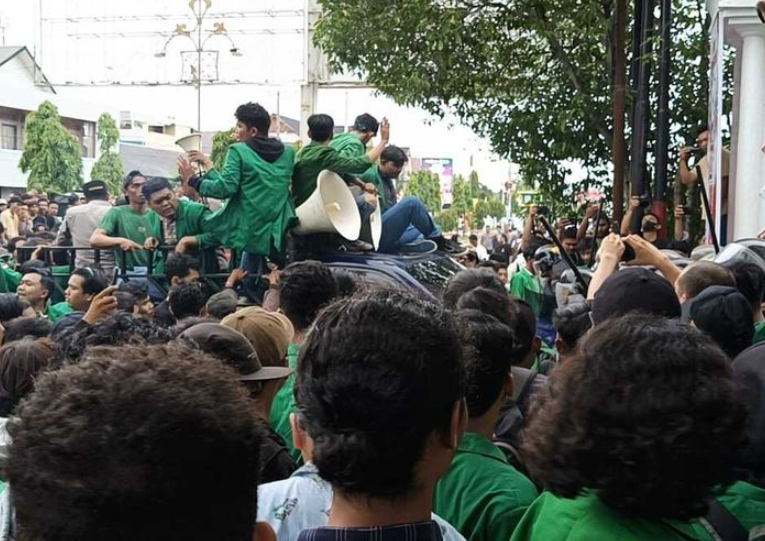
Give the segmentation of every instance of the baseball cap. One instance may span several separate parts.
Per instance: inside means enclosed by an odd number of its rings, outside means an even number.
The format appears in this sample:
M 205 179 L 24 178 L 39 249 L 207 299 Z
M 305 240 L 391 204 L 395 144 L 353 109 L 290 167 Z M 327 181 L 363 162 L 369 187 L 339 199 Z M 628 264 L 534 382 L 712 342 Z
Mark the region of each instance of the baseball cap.
M 107 191 L 107 187 L 105 182 L 100 180 L 94 180 L 84 184 L 82 188 L 83 193 L 85 197 L 89 199 L 94 197 L 103 196 Z
M 260 307 L 248 307 L 227 316 L 221 321 L 222 325 L 236 330 L 246 337 L 255 349 L 262 363 L 267 366 L 278 366 L 282 365 L 290 343 L 294 336 L 294 328 L 289 319 L 279 313 L 267 311 Z
M 211 296 L 207 303 L 207 311 L 209 315 L 218 319 L 222 319 L 236 311 L 238 303 L 238 297 L 236 292 L 232 289 L 225 289 Z
M 695 326 L 713 339 L 725 352 L 734 357 L 750 346 L 754 336 L 754 326 L 752 309 L 746 298 L 735 287 L 721 286 L 710 286 L 690 301 L 690 317 Z
M 278 366 L 263 367 L 256 351 L 245 336 L 233 329 L 217 323 L 200 323 L 189 328 L 178 337 L 188 344 L 226 362 L 238 371 L 240 381 L 262 381 L 286 378 L 291 372 L 290 368 Z
M 680 303 L 672 286 L 665 278 L 645 268 L 630 268 L 621 270 L 611 275 L 602 285 L 595 295 L 592 305 L 592 318 L 595 326 L 607 320 L 631 313 L 640 313 L 678 319 L 681 315 Z

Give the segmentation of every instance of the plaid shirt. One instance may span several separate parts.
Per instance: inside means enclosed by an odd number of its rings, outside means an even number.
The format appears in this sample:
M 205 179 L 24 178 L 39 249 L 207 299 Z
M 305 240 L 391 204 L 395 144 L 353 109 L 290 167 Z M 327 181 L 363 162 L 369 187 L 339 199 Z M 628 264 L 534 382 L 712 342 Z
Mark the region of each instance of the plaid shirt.
M 441 529 L 436 522 L 425 522 L 427 523 L 408 524 L 362 528 L 338 528 L 324 527 L 305 530 L 298 536 L 298 541 L 442 541 Z

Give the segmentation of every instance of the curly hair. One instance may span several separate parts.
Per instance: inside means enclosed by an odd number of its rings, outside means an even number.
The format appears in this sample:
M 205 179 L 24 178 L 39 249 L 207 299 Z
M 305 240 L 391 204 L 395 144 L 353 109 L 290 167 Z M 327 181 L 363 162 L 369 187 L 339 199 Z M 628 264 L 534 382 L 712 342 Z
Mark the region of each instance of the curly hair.
M 48 541 L 134 540 L 157 541 L 168 539 L 240 541 L 251 538 L 255 521 L 262 431 L 246 391 L 231 370 L 203 354 L 176 345 L 90 349 L 81 364 L 46 373 L 37 381 L 36 390 L 21 404 L 9 426 L 12 442 L 4 471 L 13 487 L 13 497 L 21 538 Z
M 428 438 L 436 432 L 448 433 L 454 405 L 464 397 L 465 377 L 461 344 L 451 317 L 438 306 L 410 295 L 391 292 L 376 292 L 363 296 L 341 299 L 321 312 L 299 356 L 295 394 L 303 425 L 314 442 L 314 461 L 322 477 L 343 493 L 358 496 L 396 498 L 409 493 L 415 486 L 415 470 L 423 457 Z
M 601 501 L 612 508 L 646 519 L 669 518 L 684 520 L 703 515 L 715 487 L 732 483 L 734 458 L 745 442 L 745 414 L 735 395 L 729 359 L 711 340 L 695 329 L 677 321 L 641 315 L 628 315 L 594 328 L 583 341 L 575 358 L 559 367 L 552 375 L 549 389 L 540 396 L 524 434 L 523 447 L 526 465 L 533 478 L 556 495 L 573 498 L 586 489 L 596 491 Z
M 320 309 L 330 303 L 338 294 L 338 285 L 328 266 L 316 261 L 309 260 L 290 264 L 283 271 L 280 278 L 280 307 L 297 330 L 305 330 L 312 324 Z
M 196 282 L 186 283 L 182 282 L 173 286 L 170 290 L 168 297 L 168 302 L 169 308 L 173 316 L 178 320 L 190 317 L 199 317 L 203 310 L 207 302 L 208 298 L 201 284 Z
M 87 348 L 95 346 L 114 346 L 164 344 L 174 339 L 171 331 L 150 319 L 138 317 L 129 313 L 119 312 L 97 323 L 84 327 L 72 327 L 57 337 L 61 354 L 51 364 L 56 365 L 76 363 L 80 359 Z

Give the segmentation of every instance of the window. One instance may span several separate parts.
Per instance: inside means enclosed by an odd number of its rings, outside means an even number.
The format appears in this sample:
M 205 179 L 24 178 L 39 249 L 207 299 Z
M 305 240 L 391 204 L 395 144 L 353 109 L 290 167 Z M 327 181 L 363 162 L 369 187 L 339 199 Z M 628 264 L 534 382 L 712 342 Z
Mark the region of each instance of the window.
M 6 149 L 17 150 L 19 149 L 18 132 L 18 128 L 16 125 L 3 123 L 0 135 L 1 139 L 0 144 L 0 148 Z
M 449 257 L 434 259 L 424 261 L 416 262 L 408 266 L 406 270 L 413 277 L 436 297 L 440 298 L 444 288 L 449 279 L 463 269 L 459 264 Z
M 94 146 L 94 127 L 93 123 L 85 122 L 82 126 L 82 148 L 81 153 L 83 157 L 90 158 L 95 157 Z

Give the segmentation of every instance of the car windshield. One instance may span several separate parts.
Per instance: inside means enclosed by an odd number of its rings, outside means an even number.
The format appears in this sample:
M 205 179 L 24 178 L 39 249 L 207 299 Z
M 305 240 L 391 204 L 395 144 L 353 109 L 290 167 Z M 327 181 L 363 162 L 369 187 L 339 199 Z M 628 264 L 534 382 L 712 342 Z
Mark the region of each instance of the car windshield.
M 437 298 L 440 298 L 446 283 L 453 276 L 464 269 L 462 266 L 452 259 L 448 257 L 415 262 L 406 268 L 407 272 L 411 275 L 427 289 Z

